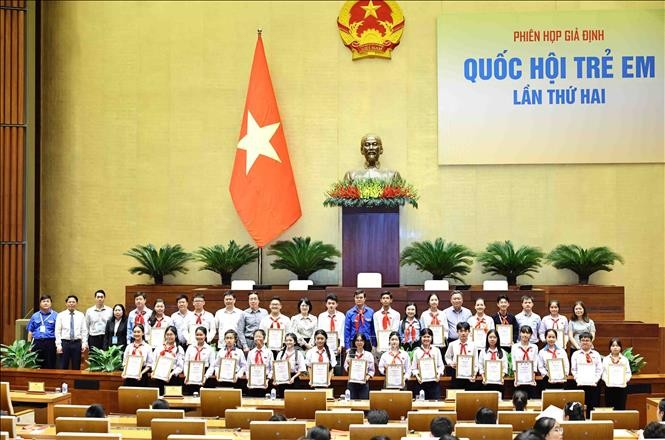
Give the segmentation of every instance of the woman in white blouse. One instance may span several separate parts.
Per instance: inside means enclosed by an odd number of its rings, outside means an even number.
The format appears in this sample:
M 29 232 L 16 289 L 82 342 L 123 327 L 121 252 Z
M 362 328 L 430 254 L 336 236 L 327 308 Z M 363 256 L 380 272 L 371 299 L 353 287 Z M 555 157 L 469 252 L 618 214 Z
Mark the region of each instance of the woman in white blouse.
M 380 359 L 378 368 L 380 373 L 385 376 L 386 370 L 386 366 L 389 365 L 401 364 L 404 385 L 406 384 L 406 380 L 411 376 L 411 368 L 409 354 L 404 350 L 400 348 L 400 336 L 398 332 L 394 331 L 389 336 L 389 351 L 383 353 Z M 395 386 L 391 386 L 387 383 L 387 388 L 400 388 Z M 400 387 L 404 388 L 405 386 Z
M 298 303 L 298 309 L 300 313 L 292 317 L 290 331 L 296 335 L 297 339 L 297 344 L 304 350 L 309 350 L 313 345 L 312 337 L 317 327 L 318 318 L 311 314 L 312 305 L 310 299 L 302 297 Z
M 152 350 L 145 340 L 145 332 L 143 324 L 136 324 L 133 329 L 133 341 L 125 349 L 123 359 L 123 367 L 126 367 L 128 362 L 129 356 L 142 356 L 142 368 L 139 379 L 126 377 L 124 376 L 125 372 L 123 371 L 124 382 L 122 383 L 126 386 L 145 386 L 146 378 L 146 374 L 152 366 L 153 359 L 152 354 Z
M 178 385 L 180 381 L 179 375 L 183 372 L 184 366 L 184 350 L 178 343 L 178 336 L 176 327 L 172 326 L 168 326 L 165 331 L 164 336 L 164 342 L 162 346 L 154 349 L 153 354 L 154 363 L 151 377 L 156 383 L 160 390 L 160 395 L 164 394 L 164 389 L 165 385 Z M 162 362 L 171 360 L 172 358 L 173 362 L 170 370 L 167 381 L 155 377 L 155 372 L 158 365 Z M 165 358 L 161 362 L 160 358 Z

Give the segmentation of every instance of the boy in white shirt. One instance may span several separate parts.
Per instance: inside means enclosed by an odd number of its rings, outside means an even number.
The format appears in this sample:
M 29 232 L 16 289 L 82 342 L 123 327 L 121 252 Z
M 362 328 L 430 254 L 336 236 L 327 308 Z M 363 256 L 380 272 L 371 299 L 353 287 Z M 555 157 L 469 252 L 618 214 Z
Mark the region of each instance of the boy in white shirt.
M 273 357 L 280 350 L 283 344 L 283 340 L 285 335 L 290 332 L 290 325 L 291 321 L 289 317 L 281 313 L 282 306 L 280 298 L 275 296 L 271 300 L 269 306 L 270 310 L 268 316 L 264 317 L 259 324 L 259 328 L 265 332 L 265 342 L 269 349 L 274 350 Z M 274 341 L 270 341 L 270 329 L 282 329 L 282 340 L 277 343 Z
M 473 379 L 459 379 L 456 377 L 458 356 L 463 355 L 469 355 L 473 356 L 474 366 L 477 362 L 477 356 L 473 341 L 469 339 L 470 330 L 470 326 L 468 322 L 458 322 L 456 329 L 459 339 L 453 341 L 449 344 L 445 354 L 445 363 L 452 369 L 451 374 L 451 388 L 456 389 L 460 389 L 471 390 L 475 381 L 476 368 L 473 369 Z
M 586 413 L 588 419 L 592 410 L 599 404 L 600 394 L 598 383 L 601 379 L 603 368 L 601 355 L 592 348 L 592 337 L 590 333 L 586 332 L 580 335 L 580 344 L 581 348 L 573 353 L 571 357 L 571 372 L 576 382 L 578 388 L 583 389 L 585 393 Z
M 328 337 L 327 341 L 333 357 L 337 357 L 344 349 L 344 335 L 345 315 L 337 310 L 338 300 L 337 296 L 331 293 L 326 296 L 326 311 L 318 315 L 317 329 L 322 329 L 327 333 Z M 337 334 L 336 339 L 336 344 L 332 339 L 331 332 L 335 332 Z
M 199 327 L 205 327 L 207 332 L 206 341 L 210 345 L 216 334 L 216 329 L 214 316 L 211 313 L 204 310 L 205 302 L 205 296 L 201 293 L 194 294 L 193 301 L 194 311 L 188 315 L 184 322 L 189 345 L 195 344 L 195 337 L 194 332 Z
M 373 319 L 375 334 L 377 341 L 377 357 L 380 359 L 381 354 L 389 349 L 388 344 L 389 334 L 393 331 L 399 331 L 400 313 L 393 309 L 392 309 L 391 305 L 393 301 L 393 297 L 390 291 L 381 292 L 380 301 L 382 307 L 374 312 Z M 379 332 L 384 330 L 387 337 L 384 338 L 386 342 L 385 346 L 379 352 Z

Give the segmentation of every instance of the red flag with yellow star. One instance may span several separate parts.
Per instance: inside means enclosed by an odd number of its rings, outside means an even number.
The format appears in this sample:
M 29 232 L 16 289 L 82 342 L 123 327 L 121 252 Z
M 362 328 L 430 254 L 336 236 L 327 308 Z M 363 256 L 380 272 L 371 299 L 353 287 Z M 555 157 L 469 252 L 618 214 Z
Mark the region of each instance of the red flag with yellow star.
M 261 35 L 259 34 L 255 50 L 240 133 L 230 185 L 230 193 L 237 212 L 249 234 L 259 247 L 263 247 L 277 237 L 297 221 L 301 215 L 301 210 L 286 141 L 268 67 Z

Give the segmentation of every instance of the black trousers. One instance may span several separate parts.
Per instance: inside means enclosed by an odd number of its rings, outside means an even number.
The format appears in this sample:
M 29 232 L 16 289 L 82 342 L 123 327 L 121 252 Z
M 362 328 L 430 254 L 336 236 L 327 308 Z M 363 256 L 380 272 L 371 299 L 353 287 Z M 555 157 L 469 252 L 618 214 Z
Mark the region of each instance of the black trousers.
M 62 348 L 63 352 L 61 356 L 61 369 L 65 369 L 80 370 L 81 358 L 81 353 L 82 343 L 80 339 L 71 341 L 69 340 L 62 340 Z M 71 362 L 71 368 L 69 367 Z
M 363 384 L 350 382 L 346 384 L 350 392 L 351 399 L 356 400 L 364 400 L 369 399 L 369 386 L 367 383 Z
M 439 380 L 431 381 L 425 382 L 418 384 L 417 389 L 418 387 L 418 394 L 422 389 L 424 392 L 426 400 L 440 400 L 441 396 L 441 386 Z
M 55 338 L 41 338 L 39 339 L 33 339 L 34 343 L 33 349 L 38 355 L 39 360 L 40 368 L 49 369 L 56 369 L 56 351 Z
M 97 349 L 103 350 L 104 340 L 105 335 L 101 334 L 103 335 L 89 336 L 88 339 L 88 343 L 89 349 L 91 352 L 93 347 L 99 348 Z
M 590 418 L 590 414 L 593 409 L 599 405 L 600 395 L 600 391 L 598 386 L 578 386 L 578 389 L 582 389 L 585 393 L 586 415 L 587 420 Z
M 611 387 L 605 387 L 605 406 L 612 407 L 616 410 L 626 410 L 627 388 Z

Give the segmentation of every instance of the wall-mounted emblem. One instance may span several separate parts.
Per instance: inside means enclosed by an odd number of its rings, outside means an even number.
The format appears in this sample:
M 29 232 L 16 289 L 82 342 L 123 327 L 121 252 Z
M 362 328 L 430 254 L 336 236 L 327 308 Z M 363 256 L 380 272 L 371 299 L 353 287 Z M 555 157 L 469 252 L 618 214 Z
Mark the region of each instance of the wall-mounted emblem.
M 338 28 L 343 42 L 352 52 L 352 59 L 357 59 L 367 57 L 374 57 L 391 58 L 391 52 L 399 44 L 404 28 L 404 17 L 401 9 L 396 1 L 372 0 L 362 0 L 360 1 L 348 1 L 344 3 L 338 18 Z

